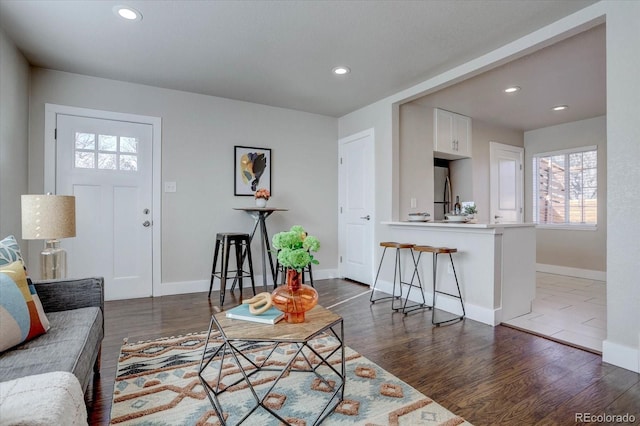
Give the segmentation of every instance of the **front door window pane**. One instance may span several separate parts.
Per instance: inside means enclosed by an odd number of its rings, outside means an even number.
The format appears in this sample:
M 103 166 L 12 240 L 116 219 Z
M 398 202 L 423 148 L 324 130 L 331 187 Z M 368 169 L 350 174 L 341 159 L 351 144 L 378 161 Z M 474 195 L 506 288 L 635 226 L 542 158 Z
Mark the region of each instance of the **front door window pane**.
M 117 151 L 117 136 L 107 135 L 98 135 L 98 149 L 101 151 L 109 151 L 113 152 Z
M 95 149 L 95 134 L 90 133 L 86 133 L 76 132 L 75 137 L 75 149 L 86 149 L 91 150 Z
M 137 156 L 135 155 L 120 155 L 120 170 L 138 171 L 137 170 Z
M 98 155 L 98 169 L 107 170 L 116 170 L 116 154 L 100 153 Z
M 138 144 L 138 140 L 137 138 L 129 137 L 121 137 L 120 140 L 120 152 L 133 153 L 137 153 Z
M 75 164 L 74 162 L 76 168 L 95 168 L 95 156 L 93 152 L 88 152 L 76 151 L 75 156 Z

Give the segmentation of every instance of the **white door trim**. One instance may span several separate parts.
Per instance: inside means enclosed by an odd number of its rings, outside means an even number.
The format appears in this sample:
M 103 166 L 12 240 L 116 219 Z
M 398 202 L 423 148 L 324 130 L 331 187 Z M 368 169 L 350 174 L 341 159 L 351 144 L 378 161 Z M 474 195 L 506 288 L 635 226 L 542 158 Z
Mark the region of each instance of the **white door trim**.
M 45 110 L 44 157 L 44 192 L 56 193 L 56 142 L 55 135 L 57 114 L 73 115 L 77 116 L 131 122 L 135 123 L 148 124 L 152 126 L 152 198 L 153 202 L 152 206 L 152 290 L 154 296 L 160 295 L 161 273 L 161 162 L 161 135 L 162 129 L 160 117 L 156 117 L 83 108 L 46 103 Z
M 338 139 L 338 163 L 342 155 L 342 147 L 346 144 L 359 139 L 370 137 L 373 142 L 373 149 L 372 153 L 373 157 L 371 167 L 371 174 L 375 179 L 375 134 L 374 127 L 366 130 Z M 376 226 L 375 225 L 376 202 L 375 181 L 374 184 L 374 190 L 372 194 L 372 203 L 373 209 L 371 215 L 371 233 L 371 243 L 367 254 L 370 259 L 371 270 L 369 271 L 370 285 L 373 285 L 373 280 L 375 268 L 375 253 L 373 241 L 375 241 Z M 338 210 L 338 220 L 339 238 L 338 245 L 339 249 L 338 258 L 338 271 L 340 277 L 344 277 L 344 273 L 343 264 L 340 260 L 340 256 L 343 256 L 345 251 L 344 230 L 344 217 Z M 344 204 L 344 191 L 341 187 L 343 178 L 343 170 L 339 167 L 338 191 L 339 197 L 339 210 Z

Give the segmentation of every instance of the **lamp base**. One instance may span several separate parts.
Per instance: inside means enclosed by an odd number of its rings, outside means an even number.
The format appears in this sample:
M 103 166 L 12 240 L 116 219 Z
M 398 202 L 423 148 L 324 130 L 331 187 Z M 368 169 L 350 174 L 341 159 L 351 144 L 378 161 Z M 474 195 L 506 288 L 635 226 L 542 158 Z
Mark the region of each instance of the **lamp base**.
M 67 253 L 62 247 L 61 249 L 59 240 L 54 239 L 45 241 L 45 247 L 41 253 L 41 279 L 59 279 L 66 278 L 67 272 Z

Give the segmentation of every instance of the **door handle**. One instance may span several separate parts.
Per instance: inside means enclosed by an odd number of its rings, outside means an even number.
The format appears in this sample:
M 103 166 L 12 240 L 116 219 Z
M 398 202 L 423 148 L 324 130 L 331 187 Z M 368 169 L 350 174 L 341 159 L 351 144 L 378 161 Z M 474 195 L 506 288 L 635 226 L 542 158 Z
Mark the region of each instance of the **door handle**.
M 151 226 L 151 222 L 147 220 L 142 223 L 142 224 L 144 227 L 148 227 Z
M 370 220 L 370 215 L 365 215 L 367 216 L 360 217 L 361 219 Z
M 501 218 L 503 217 L 499 215 L 495 215 L 494 218 L 497 219 Z

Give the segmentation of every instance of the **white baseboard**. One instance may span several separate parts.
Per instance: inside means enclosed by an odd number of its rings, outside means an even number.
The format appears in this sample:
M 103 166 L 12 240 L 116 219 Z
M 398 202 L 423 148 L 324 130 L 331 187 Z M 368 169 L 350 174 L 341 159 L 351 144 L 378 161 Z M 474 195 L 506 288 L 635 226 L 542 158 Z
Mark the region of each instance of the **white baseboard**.
M 501 321 L 501 309 L 491 309 L 465 302 L 465 308 L 466 318 L 496 327 Z M 455 315 L 462 315 L 462 308 L 458 299 L 445 295 L 439 294 L 437 298 L 437 309 L 448 312 Z M 376 286 L 376 291 L 380 291 L 391 295 L 393 287 L 391 282 L 387 281 L 379 280 Z M 412 290 L 409 298 L 410 302 L 421 303 L 422 301 L 417 290 Z M 432 292 L 426 291 L 425 296 L 426 304 L 431 304 L 433 299 Z
M 210 283 L 207 278 L 206 280 L 201 280 L 177 282 L 165 282 L 154 288 L 154 297 L 203 292 L 208 292 Z M 333 269 L 317 270 L 313 270 L 314 281 L 335 278 L 338 276 L 338 269 Z M 263 280 L 262 275 L 255 275 L 254 278 L 257 291 L 263 291 Z M 220 282 L 216 279 L 213 284 L 212 291 L 219 291 L 220 287 Z M 268 277 L 267 284 L 270 288 L 273 284 L 273 280 Z M 251 284 L 246 278 L 243 284 L 245 288 Z
M 638 349 L 614 343 L 608 340 L 603 340 L 603 362 L 615 365 L 619 367 L 624 368 L 637 373 L 640 373 L 640 347 Z
M 544 264 L 536 263 L 536 269 L 538 272 L 542 272 L 560 275 L 563 275 L 581 278 L 602 281 L 606 281 L 606 271 L 589 270 L 585 269 L 568 267 L 563 266 Z

